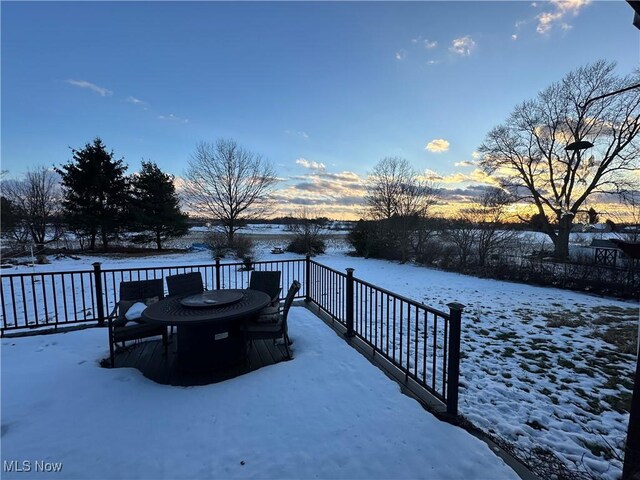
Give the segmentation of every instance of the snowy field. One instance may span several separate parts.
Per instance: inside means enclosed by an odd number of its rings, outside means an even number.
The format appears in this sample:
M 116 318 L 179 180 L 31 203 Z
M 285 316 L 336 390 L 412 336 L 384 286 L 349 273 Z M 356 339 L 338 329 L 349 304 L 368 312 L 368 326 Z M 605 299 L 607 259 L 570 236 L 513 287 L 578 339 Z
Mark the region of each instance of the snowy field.
M 96 329 L 2 341 L 2 461 L 27 460 L 62 464 L 62 472 L 48 474 L 53 478 L 279 478 L 364 478 L 502 479 L 518 477 L 485 444 L 461 429 L 437 420 L 415 401 L 400 393 L 399 387 L 304 308 L 292 307 L 290 318 L 294 360 L 273 365 L 221 383 L 200 387 L 173 387 L 155 384 L 135 369 L 102 369 L 96 362 L 107 355 L 107 330 Z M 4 472 L 3 478 L 25 478 L 24 473 Z
M 410 265 L 400 265 L 392 262 L 348 257 L 344 243 L 335 241 L 327 254 L 316 258 L 320 262 L 337 270 L 353 267 L 357 277 L 444 311 L 448 302 L 457 301 L 466 305 L 463 322 L 460 413 L 477 426 L 508 441 L 524 451 L 539 447 L 548 448 L 574 469 L 607 479 L 619 478 L 621 463 L 615 456 L 621 457 L 628 419 L 627 407 L 631 392 L 635 357 L 603 339 L 612 327 L 637 328 L 638 304 L 556 289 L 482 279 Z M 33 267 L 38 271 L 71 270 L 87 269 L 93 261 L 103 261 L 103 268 L 199 264 L 211 261 L 209 251 L 131 259 L 123 256 L 99 257 L 84 257 L 80 260 L 52 259 L 52 264 Z M 293 254 L 271 255 L 268 241 L 258 251 L 257 260 L 301 258 Z M 19 267 L 2 273 L 31 272 L 30 267 Z M 7 364 L 3 353 L 3 375 Z

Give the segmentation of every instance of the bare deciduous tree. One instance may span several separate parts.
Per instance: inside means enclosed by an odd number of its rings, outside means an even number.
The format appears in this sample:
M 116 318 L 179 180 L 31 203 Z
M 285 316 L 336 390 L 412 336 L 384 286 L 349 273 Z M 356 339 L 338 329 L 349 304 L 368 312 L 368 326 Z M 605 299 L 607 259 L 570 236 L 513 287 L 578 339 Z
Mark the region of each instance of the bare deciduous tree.
M 617 77 L 614 72 L 615 63 L 599 61 L 569 73 L 559 82 L 553 84 L 538 95 L 536 99 L 522 103 L 511 114 L 504 124 L 491 130 L 479 150 L 483 155 L 482 166 L 485 171 L 500 178 L 502 184 L 521 200 L 533 204 L 544 221 L 543 230 L 554 242 L 556 258 L 563 260 L 567 258 L 569 235 L 575 216 L 584 209 L 587 199 L 595 193 L 612 193 L 632 188 L 630 172 L 637 171 L 640 153 L 637 136 L 640 131 L 640 88 L 603 98 L 596 98 L 639 82 L 640 72 L 626 77 Z M 567 151 L 564 147 L 575 141 L 588 141 L 595 145 L 592 149 Z
M 61 199 L 59 185 L 56 175 L 42 166 L 28 171 L 22 180 L 5 180 L 2 184 L 2 194 L 11 204 L 17 217 L 17 235 L 24 238 L 27 232 L 39 252 L 45 244 L 57 239 L 60 233 L 55 221 L 58 214 Z
M 448 228 L 445 230 L 443 238 L 455 246 L 458 256 L 458 262 L 460 267 L 467 267 L 469 263 L 469 259 L 472 255 L 474 247 L 477 243 L 478 231 L 475 225 L 468 218 L 468 212 L 461 210 L 457 217 L 448 221 Z
M 413 233 L 422 226 L 422 221 L 427 215 L 429 209 L 435 202 L 435 189 L 431 181 L 420 175 L 409 163 L 406 159 L 395 157 L 386 157 L 378 163 L 368 177 L 367 182 L 367 194 L 365 198 L 368 216 L 373 219 L 385 222 L 388 226 L 386 235 L 394 238 L 400 249 L 400 255 L 401 261 L 407 261 Z
M 271 165 L 260 156 L 246 150 L 232 140 L 219 139 L 215 144 L 203 142 L 197 145 L 196 150 L 192 156 L 185 176 L 186 182 L 184 189 L 185 199 L 190 208 L 198 214 L 210 217 L 219 222 L 227 238 L 229 246 L 233 246 L 234 233 L 242 227 L 245 221 L 256 218 L 265 213 L 268 198 L 277 181 L 276 174 Z
M 311 254 L 323 253 L 325 249 L 325 245 L 322 236 L 326 228 L 328 220 L 314 213 L 307 207 L 302 207 L 294 217 L 294 221 L 289 224 L 287 228 L 294 234 L 294 238 L 287 248 L 288 250 L 298 253 Z
M 477 237 L 476 249 L 478 256 L 478 262 L 480 266 L 485 266 L 489 256 L 495 253 L 514 240 L 517 236 L 517 232 L 509 229 L 505 229 L 505 222 L 507 219 L 507 207 L 512 203 L 513 199 L 508 193 L 501 189 L 497 188 L 489 188 L 481 195 L 476 200 L 477 205 L 471 210 L 472 218 L 478 232 Z
M 369 216 L 373 219 L 389 219 L 395 216 L 405 217 L 418 216 L 425 216 L 429 208 L 434 204 L 435 196 L 435 190 L 433 184 L 425 178 L 420 176 L 416 170 L 412 167 L 406 159 L 395 157 L 386 157 L 377 164 L 367 178 L 367 194 L 365 198 Z

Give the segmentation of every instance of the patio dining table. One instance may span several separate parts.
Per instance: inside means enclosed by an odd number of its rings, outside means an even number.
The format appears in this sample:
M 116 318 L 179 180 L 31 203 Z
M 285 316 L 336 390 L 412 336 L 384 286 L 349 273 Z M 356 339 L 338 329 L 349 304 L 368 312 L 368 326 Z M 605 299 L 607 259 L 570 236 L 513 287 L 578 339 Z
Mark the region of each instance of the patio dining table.
M 225 369 L 238 364 L 244 360 L 246 352 L 246 346 L 240 326 L 243 321 L 249 320 L 257 315 L 259 311 L 269 304 L 270 300 L 268 294 L 255 290 L 228 289 L 208 291 L 196 295 L 169 297 L 151 305 L 143 312 L 142 317 L 146 322 L 177 327 L 177 360 L 180 369 L 192 371 L 205 371 Z

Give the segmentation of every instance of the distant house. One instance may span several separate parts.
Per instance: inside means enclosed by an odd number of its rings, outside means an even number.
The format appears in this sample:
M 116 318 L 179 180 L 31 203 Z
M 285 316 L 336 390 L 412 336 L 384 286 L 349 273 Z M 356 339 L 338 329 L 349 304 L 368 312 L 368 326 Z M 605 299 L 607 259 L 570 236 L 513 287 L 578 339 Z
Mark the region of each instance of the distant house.
M 577 223 L 572 226 L 572 232 L 577 233 L 607 233 L 612 231 L 610 225 L 602 223 L 592 224 Z

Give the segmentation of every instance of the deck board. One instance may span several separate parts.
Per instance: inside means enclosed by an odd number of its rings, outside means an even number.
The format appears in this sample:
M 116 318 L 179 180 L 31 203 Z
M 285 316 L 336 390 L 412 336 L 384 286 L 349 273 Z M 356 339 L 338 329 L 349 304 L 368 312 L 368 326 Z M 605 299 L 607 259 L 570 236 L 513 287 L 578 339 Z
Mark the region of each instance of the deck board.
M 222 371 L 210 372 L 190 372 L 179 369 L 176 360 L 176 351 L 175 336 L 168 347 L 168 354 L 164 354 L 164 347 L 161 340 L 149 340 L 129 345 L 124 349 L 116 351 L 115 360 L 115 368 L 136 368 L 142 372 L 144 376 L 160 384 L 179 386 L 205 385 L 222 381 L 286 360 L 286 351 L 278 345 L 274 345 L 272 340 L 254 340 L 252 348 L 248 351 L 249 361 L 240 365 Z

